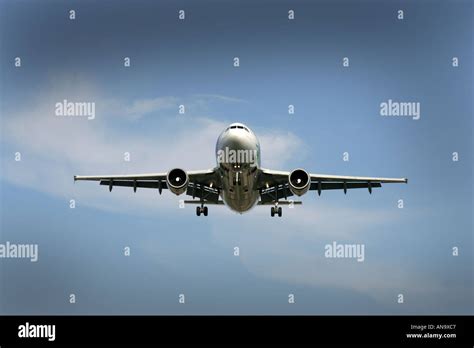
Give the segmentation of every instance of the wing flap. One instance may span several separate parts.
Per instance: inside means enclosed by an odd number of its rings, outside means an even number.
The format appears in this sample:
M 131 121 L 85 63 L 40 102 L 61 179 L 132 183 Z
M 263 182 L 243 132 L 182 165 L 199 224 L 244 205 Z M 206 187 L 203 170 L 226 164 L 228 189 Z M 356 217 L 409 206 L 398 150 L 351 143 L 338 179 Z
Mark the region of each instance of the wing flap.
M 322 182 L 344 182 L 348 183 L 353 182 L 357 182 L 390 183 L 407 183 L 408 180 L 405 178 L 393 178 L 371 177 L 347 176 L 332 175 L 320 174 L 310 174 L 311 180 L 313 182 L 321 181 Z
M 293 196 L 293 193 L 289 189 L 287 184 L 282 184 L 284 185 L 278 185 L 271 187 L 267 189 L 262 189 L 260 192 L 260 196 L 262 204 L 265 204 L 269 202 L 273 202 L 280 199 L 289 197 Z
M 189 183 L 187 189 L 186 194 L 193 197 L 193 199 L 196 197 L 201 199 L 205 201 L 213 202 L 214 203 L 218 202 L 219 198 L 219 190 L 202 184 L 198 184 L 194 182 L 190 182 L 192 183 Z
M 143 188 L 152 188 L 159 189 L 160 185 L 159 181 L 145 181 L 137 180 L 135 181 L 131 180 L 127 181 L 121 180 L 101 180 L 99 185 L 105 185 L 110 186 L 112 182 L 112 186 L 132 187 Z M 168 189 L 166 181 L 162 181 L 161 183 L 161 188 L 164 189 Z
M 136 180 L 151 181 L 166 180 L 166 173 L 151 173 L 149 174 L 141 174 L 119 175 L 114 175 L 80 176 L 74 176 L 74 181 L 82 180 L 93 181 L 109 180 L 118 181 L 122 180 L 126 181 L 129 180 L 131 181 Z
M 344 189 L 344 182 L 322 182 L 321 185 L 321 190 L 327 190 Z M 345 185 L 347 189 L 364 188 L 368 188 L 370 183 L 366 182 L 347 182 Z M 313 182 L 312 184 L 311 182 L 310 190 L 318 190 L 318 183 Z M 382 187 L 381 183 L 372 183 L 371 181 L 370 186 L 373 188 Z

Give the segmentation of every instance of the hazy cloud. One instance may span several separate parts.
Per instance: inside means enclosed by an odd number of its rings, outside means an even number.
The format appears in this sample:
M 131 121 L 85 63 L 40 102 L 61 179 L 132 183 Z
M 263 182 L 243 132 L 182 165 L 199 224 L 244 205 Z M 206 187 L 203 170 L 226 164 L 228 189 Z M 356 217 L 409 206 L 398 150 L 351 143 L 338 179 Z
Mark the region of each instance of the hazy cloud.
M 178 108 L 178 98 L 174 97 L 157 97 L 159 98 L 147 99 L 140 99 L 133 101 L 132 105 L 126 108 L 126 113 L 132 117 L 133 119 L 137 119 L 143 116 L 152 112 L 163 111 L 161 110 L 169 111 L 174 108 L 174 112 L 176 113 Z
M 151 172 L 165 172 L 174 167 L 180 167 L 186 170 L 207 169 L 215 166 L 215 143 L 220 133 L 230 121 L 214 119 L 210 116 L 195 116 L 188 114 L 179 118 L 172 106 L 181 98 L 175 97 L 161 97 L 131 101 L 128 108 L 123 107 L 127 103 L 104 96 L 99 89 L 89 82 L 78 78 L 71 80 L 55 78 L 48 89 L 43 90 L 38 98 L 24 107 L 12 111 L 3 119 L 4 135 L 2 141 L 5 146 L 2 177 L 11 183 L 68 199 L 75 198 L 80 200 L 78 204 L 87 205 L 109 210 L 118 210 L 141 214 L 156 213 L 157 208 L 169 210 L 176 209 L 178 198 L 167 192 L 160 198 L 154 190 L 139 190 L 134 196 L 133 191 L 116 187 L 111 194 L 103 187 L 94 182 L 73 182 L 73 175 L 125 174 Z M 266 154 L 266 162 L 283 166 L 285 158 L 298 150 L 301 142 L 295 135 L 286 132 L 270 131 L 259 135 L 264 148 L 273 149 Z M 98 116 L 93 120 L 77 117 L 59 117 L 54 115 L 54 104 L 64 99 L 75 101 L 94 101 L 98 106 Z M 141 118 L 147 114 L 153 114 L 165 123 L 175 118 L 175 128 L 161 127 L 151 134 L 146 127 L 136 128 L 130 127 L 130 120 L 135 124 L 149 121 Z M 22 155 L 22 162 L 14 162 L 14 154 L 18 150 Z M 124 152 L 130 153 L 131 162 L 124 161 Z

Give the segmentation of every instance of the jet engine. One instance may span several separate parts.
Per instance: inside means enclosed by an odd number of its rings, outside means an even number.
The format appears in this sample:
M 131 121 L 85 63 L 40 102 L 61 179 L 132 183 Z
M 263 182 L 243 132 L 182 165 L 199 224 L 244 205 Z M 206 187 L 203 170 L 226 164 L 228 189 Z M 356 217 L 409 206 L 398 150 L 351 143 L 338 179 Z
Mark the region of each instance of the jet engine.
M 177 168 L 170 170 L 167 175 L 167 184 L 170 191 L 177 195 L 179 195 L 185 192 L 189 181 L 187 173 L 182 169 L 178 168 Z
M 289 183 L 289 187 L 292 193 L 298 196 L 300 196 L 304 194 L 309 190 L 311 181 L 309 175 L 305 170 L 301 169 L 294 169 L 289 175 L 288 181 Z

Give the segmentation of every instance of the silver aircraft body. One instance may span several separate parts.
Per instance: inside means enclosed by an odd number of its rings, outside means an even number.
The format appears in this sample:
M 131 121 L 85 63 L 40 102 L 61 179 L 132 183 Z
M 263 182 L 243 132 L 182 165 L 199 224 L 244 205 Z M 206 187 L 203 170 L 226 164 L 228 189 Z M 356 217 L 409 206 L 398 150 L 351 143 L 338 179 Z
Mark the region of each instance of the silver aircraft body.
M 319 195 L 326 190 L 343 190 L 346 194 L 348 189 L 365 188 L 371 193 L 373 188 L 381 187 L 382 183 L 407 183 L 407 178 L 388 178 L 330 175 L 309 173 L 300 168 L 290 171 L 279 171 L 262 168 L 260 164 L 261 157 L 259 141 L 254 132 L 242 123 L 232 123 L 219 136 L 216 146 L 216 154 L 217 164 L 215 168 L 206 170 L 188 171 L 178 168 L 173 169 L 167 172 L 143 174 L 86 176 L 74 176 L 74 180 L 88 180 L 99 181 L 101 185 L 108 185 L 110 192 L 114 186 L 132 187 L 135 192 L 139 188 L 146 188 L 157 189 L 161 195 L 163 189 L 167 189 L 177 195 L 185 194 L 193 198 L 189 200 L 185 200 L 185 204 L 197 204 L 196 215 L 208 216 L 208 205 L 223 204 L 227 206 L 235 212 L 242 213 L 251 209 L 256 205 L 271 205 L 271 216 L 282 216 L 282 205 L 295 204 L 301 204 L 301 201 L 294 201 L 291 196 L 301 196 L 309 191 L 316 191 Z

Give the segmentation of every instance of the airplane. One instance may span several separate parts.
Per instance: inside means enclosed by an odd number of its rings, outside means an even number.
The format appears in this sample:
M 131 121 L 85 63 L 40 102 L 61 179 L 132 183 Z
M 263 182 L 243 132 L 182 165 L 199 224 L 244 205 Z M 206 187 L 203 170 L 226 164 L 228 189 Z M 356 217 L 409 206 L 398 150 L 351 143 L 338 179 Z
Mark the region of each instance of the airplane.
M 101 185 L 108 186 L 110 192 L 114 186 L 133 187 L 134 192 L 139 188 L 146 188 L 157 189 L 160 194 L 166 188 L 176 195 L 185 194 L 192 197 L 192 200 L 185 200 L 184 204 L 197 204 L 196 215 L 208 216 L 208 205 L 225 205 L 234 211 L 241 214 L 248 211 L 257 205 L 271 205 L 270 216 L 282 216 L 282 205 L 302 204 L 301 201 L 287 200 L 293 196 L 301 196 L 310 191 L 317 191 L 319 197 L 324 190 L 343 190 L 345 195 L 348 189 L 367 188 L 370 195 L 373 188 L 379 188 L 384 183 L 408 183 L 407 178 L 389 178 L 310 174 L 306 170 L 299 168 L 289 171 L 277 171 L 260 167 L 261 160 L 260 145 L 257 137 L 252 130 L 242 123 L 231 123 L 220 135 L 216 144 L 216 152 L 217 166 L 211 169 L 205 170 L 187 171 L 180 168 L 174 168 L 167 172 L 157 173 L 122 175 L 74 176 L 74 181 L 81 180 L 99 181 Z

